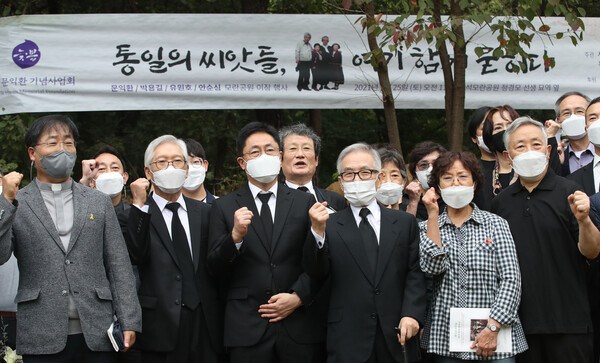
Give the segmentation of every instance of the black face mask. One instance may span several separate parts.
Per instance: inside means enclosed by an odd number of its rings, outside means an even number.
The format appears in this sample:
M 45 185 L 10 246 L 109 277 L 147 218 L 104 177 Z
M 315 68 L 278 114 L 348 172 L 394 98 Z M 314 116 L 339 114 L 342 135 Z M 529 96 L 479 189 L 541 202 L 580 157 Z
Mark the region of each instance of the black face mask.
M 503 137 L 505 132 L 504 130 L 502 131 L 492 135 L 492 143 L 491 147 L 492 151 L 498 152 L 502 153 L 500 152 L 506 151 L 505 144 L 504 146 Z

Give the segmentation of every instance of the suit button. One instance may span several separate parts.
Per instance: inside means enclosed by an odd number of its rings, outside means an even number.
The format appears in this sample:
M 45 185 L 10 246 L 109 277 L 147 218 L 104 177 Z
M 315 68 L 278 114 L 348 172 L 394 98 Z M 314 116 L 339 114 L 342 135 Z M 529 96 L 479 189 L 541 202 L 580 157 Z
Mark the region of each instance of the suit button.
M 67 265 L 71 264 L 71 261 L 67 259 L 66 261 L 65 259 L 65 264 Z
M 181 304 L 180 303 L 180 302 L 177 298 L 175 301 L 176 306 L 177 305 Z
M 375 295 L 378 295 L 382 292 L 378 289 L 375 289 L 374 291 Z
M 61 292 L 63 296 L 65 296 L 69 293 L 68 292 L 67 290 L 62 290 L 62 292 Z
M 176 275 L 175 279 L 178 281 L 181 281 L 182 278 L 181 275 Z
M 373 313 L 369 316 L 373 319 L 376 319 L 377 318 L 377 314 L 375 313 Z
M 265 295 L 269 296 L 273 295 L 272 294 L 271 290 L 265 290 Z
M 270 267 L 273 269 L 277 268 L 276 267 L 276 265 L 272 263 L 271 262 Z

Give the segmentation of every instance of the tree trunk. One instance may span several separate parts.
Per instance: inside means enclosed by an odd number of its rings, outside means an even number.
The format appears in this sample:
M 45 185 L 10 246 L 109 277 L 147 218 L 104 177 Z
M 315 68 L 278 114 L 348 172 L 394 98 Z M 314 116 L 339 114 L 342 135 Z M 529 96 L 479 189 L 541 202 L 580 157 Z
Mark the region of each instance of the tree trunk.
M 402 151 L 395 108 L 394 99 L 389 78 L 387 63 L 381 51 L 378 52 L 379 48 L 376 37 L 373 33 L 367 32 L 369 48 L 376 62 L 376 68 L 379 80 L 379 84 L 381 89 L 383 101 L 385 119 L 388 132 L 389 143 L 396 147 L 402 155 Z M 364 10 L 368 23 L 370 24 L 374 23 L 374 8 L 372 2 L 366 2 Z
M 445 42 L 442 42 L 438 50 L 444 77 L 445 103 L 445 110 L 446 126 L 449 144 L 451 144 L 451 136 L 453 132 L 452 111 L 454 95 L 454 78 L 452 70 L 452 66 L 450 60 L 450 56 Z M 441 6 L 441 0 L 436 0 L 434 3 L 434 8 L 433 15 L 435 19 L 435 26 L 439 28 L 442 26 L 441 13 L 442 13 Z
M 451 127 L 449 135 L 449 142 L 450 150 L 455 151 L 462 151 L 464 117 L 466 69 L 466 42 L 464 36 L 462 21 L 462 12 L 458 0 L 453 0 L 451 7 L 451 13 L 456 21 L 452 26 L 452 30 L 455 35 L 457 40 L 454 46 L 454 80 L 452 94 L 452 108 L 450 118 Z
M 322 134 L 322 111 L 319 109 L 311 109 L 310 112 L 310 120 L 311 126 L 318 135 L 321 136 Z

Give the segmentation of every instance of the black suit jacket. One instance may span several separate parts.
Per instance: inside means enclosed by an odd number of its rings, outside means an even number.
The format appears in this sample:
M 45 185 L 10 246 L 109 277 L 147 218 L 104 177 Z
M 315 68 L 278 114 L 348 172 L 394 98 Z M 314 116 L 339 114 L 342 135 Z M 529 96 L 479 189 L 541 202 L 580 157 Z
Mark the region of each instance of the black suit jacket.
M 381 211 L 381 226 L 377 270 L 374 275 L 368 261 L 360 232 L 350 207 L 331 216 L 327 223 L 326 234 L 326 246 L 317 253 L 319 269 L 312 271 L 317 279 L 328 275 L 331 279 L 331 291 L 327 330 L 328 362 L 366 362 L 373 350 L 376 330 L 379 321 L 387 347 L 391 354 L 399 359 L 403 353 L 394 329 L 399 323 L 402 317 L 408 316 L 422 322 L 424 318 L 426 301 L 424 276 L 419 265 L 419 235 L 415 217 L 407 213 L 380 207 Z
M 208 258 L 209 268 L 213 275 L 223 280 L 226 291 L 224 339 L 225 346 L 235 347 L 250 346 L 258 342 L 267 327 L 268 319 L 262 318 L 258 312 L 259 306 L 266 303 L 274 294 L 296 292 L 304 304 L 276 325 L 282 324 L 291 338 L 300 343 L 309 343 L 318 342 L 319 338 L 315 331 L 318 327 L 316 314 L 312 312 L 310 305 L 318 288 L 305 272 L 307 259 L 317 246 L 310 230 L 310 221 L 308 211 L 316 201 L 312 194 L 293 190 L 282 184 L 278 186 L 271 248 L 265 238 L 260 217 L 250 190 L 247 184 L 240 189 L 214 201 L 212 205 L 210 235 L 210 250 Z M 254 215 L 239 252 L 234 243 L 231 234 L 234 223 L 234 212 L 246 206 Z
M 593 168 L 593 161 L 586 165 L 571 174 L 567 175 L 567 179 L 571 180 L 575 182 L 582 187 L 585 193 L 589 196 L 595 194 L 595 186 Z
M 322 202 L 326 201 L 328 202 L 328 206 L 332 208 L 338 212 L 346 208 L 347 206 L 346 200 L 343 196 L 338 193 L 324 189 L 319 188 L 314 186 L 316 196 L 318 201 L 322 203 Z
M 129 237 L 127 243 L 132 263 L 138 266 L 141 280 L 141 284 L 138 294 L 142 311 L 143 333 L 138 336 L 136 346 L 143 350 L 162 352 L 171 351 L 175 349 L 180 318 L 182 291 L 182 276 L 172 242 L 165 221 L 159 208 L 150 195 L 145 203 L 150 206 L 147 214 L 135 206 L 130 209 L 128 225 Z M 222 313 L 215 282 L 209 275 L 206 264 L 210 205 L 184 197 L 187 208 L 192 246 L 193 261 L 196 272 L 196 279 L 200 293 L 201 307 L 206 323 L 207 334 L 201 334 L 202 338 L 209 339 L 216 354 L 222 350 Z

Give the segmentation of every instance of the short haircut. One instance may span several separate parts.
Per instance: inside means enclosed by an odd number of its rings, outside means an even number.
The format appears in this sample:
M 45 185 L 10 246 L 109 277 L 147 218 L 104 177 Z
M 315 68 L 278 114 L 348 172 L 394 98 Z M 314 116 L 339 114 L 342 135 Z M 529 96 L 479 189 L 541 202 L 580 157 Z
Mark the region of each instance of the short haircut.
M 484 122 L 487 113 L 491 108 L 487 106 L 479 108 L 472 113 L 469 119 L 467 128 L 469 134 L 471 138 L 477 139 L 477 130 L 480 125 Z
M 172 135 L 162 135 L 149 143 L 145 152 L 144 157 L 144 163 L 145 167 L 150 168 L 154 154 L 156 148 L 160 145 L 166 143 L 171 143 L 175 144 L 179 146 L 187 164 L 188 158 L 188 154 L 186 145 L 183 140 L 179 139 Z
M 361 142 L 362 143 L 356 143 L 348 146 L 341 151 L 338 157 L 336 165 L 338 173 L 340 174 L 343 172 L 342 167 L 342 160 L 348 155 L 354 152 L 360 151 L 370 153 L 374 160 L 374 168 L 379 171 L 381 171 L 381 160 L 377 151 L 369 145 Z
M 333 43 L 332 46 L 332 48 L 337 45 L 338 47 L 339 50 L 341 48 L 339 44 L 337 43 Z
M 311 34 L 309 32 L 305 32 L 304 35 L 304 36 L 308 36 L 312 38 Z
M 474 191 L 477 192 L 483 185 L 484 181 L 484 177 L 482 173 L 480 163 L 477 157 L 473 153 L 464 151 L 457 152 L 455 151 L 447 151 L 449 152 L 442 153 L 438 159 L 434 162 L 432 171 L 428 181 L 430 187 L 434 187 L 437 193 L 440 194 L 439 182 L 442 175 L 458 160 L 463 164 L 464 168 L 470 171 L 475 186 Z
M 492 138 L 493 134 L 493 116 L 497 113 L 499 113 L 500 117 L 505 120 L 511 122 L 520 116 L 518 114 L 510 105 L 500 106 L 494 107 L 489 110 L 485 119 L 482 131 L 482 135 L 484 142 L 492 152 L 500 151 L 494 149 Z M 510 116 L 505 117 L 505 112 Z
M 547 147 L 547 133 L 545 128 L 543 124 L 535 120 L 528 116 L 523 116 L 514 120 L 509 126 L 505 132 L 503 137 L 503 141 L 506 149 L 508 150 L 509 140 L 511 134 L 517 129 L 522 126 L 530 124 L 538 127 L 542 132 L 544 141 L 545 141 Z
M 589 107 L 596 103 L 599 103 L 600 101 L 600 97 L 597 97 L 593 99 L 589 102 L 587 109 L 586 107 L 586 112 L 588 108 L 589 110 Z
M 184 141 L 186 145 L 188 154 L 190 156 L 199 157 L 203 159 L 204 160 L 206 160 L 206 154 L 204 149 L 202 145 L 197 141 L 193 139 L 189 138 L 188 138 L 184 140 Z
M 321 139 L 313 129 L 301 123 L 300 123 L 284 127 L 279 131 L 279 135 L 280 145 L 285 149 L 285 139 L 289 136 L 293 135 L 304 136 L 312 139 L 314 146 L 316 156 L 319 156 L 321 148 Z
M 266 124 L 262 122 L 255 121 L 249 123 L 243 127 L 240 131 L 237 136 L 236 145 L 236 149 L 239 157 L 243 156 L 243 150 L 246 144 L 246 140 L 253 134 L 259 132 L 264 132 L 272 136 L 275 141 L 281 150 L 281 145 L 279 139 L 279 135 L 277 131 L 273 126 Z
M 587 96 L 579 92 L 575 91 L 571 91 L 565 93 L 559 97 L 555 103 L 554 108 L 556 117 L 558 118 L 559 116 L 560 108 L 559 110 L 560 103 L 568 97 L 573 96 L 579 96 L 585 99 L 588 103 L 589 104 L 591 99 Z
M 322 36 L 321 40 L 324 41 L 322 40 L 326 38 L 328 41 L 329 39 L 330 38 L 326 35 L 324 35 L 325 36 Z
M 447 151 L 443 146 L 437 143 L 430 141 L 424 141 L 417 144 L 410 153 L 408 157 L 409 163 L 408 167 L 410 172 L 413 177 L 416 177 L 416 166 L 419 161 L 429 154 L 436 151 L 441 154 Z
M 393 145 L 389 144 L 377 144 L 372 146 L 377 150 L 380 157 L 382 167 L 389 162 L 393 163 L 400 171 L 402 176 L 406 181 L 407 177 L 406 165 L 402 156 L 399 152 Z
M 106 154 L 105 153 L 113 155 L 118 158 L 120 162 L 122 165 L 123 172 L 127 171 L 126 170 L 125 164 L 124 160 L 121 155 L 117 150 L 117 149 L 109 145 L 104 145 L 94 154 L 93 159 L 95 159 L 102 154 Z
M 35 120 L 31 126 L 30 126 L 25 135 L 25 142 L 27 147 L 34 147 L 38 145 L 41 135 L 51 129 L 56 129 L 60 127 L 67 128 L 73 137 L 74 141 L 77 142 L 79 137 L 79 133 L 77 128 L 73 122 L 68 116 L 55 114 L 56 115 L 51 115 L 43 116 Z

